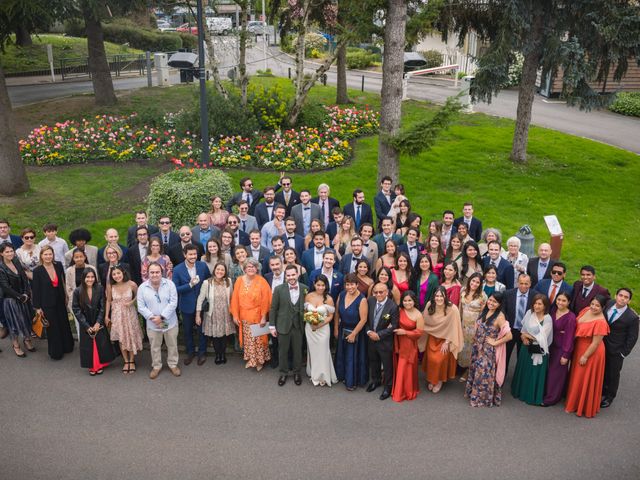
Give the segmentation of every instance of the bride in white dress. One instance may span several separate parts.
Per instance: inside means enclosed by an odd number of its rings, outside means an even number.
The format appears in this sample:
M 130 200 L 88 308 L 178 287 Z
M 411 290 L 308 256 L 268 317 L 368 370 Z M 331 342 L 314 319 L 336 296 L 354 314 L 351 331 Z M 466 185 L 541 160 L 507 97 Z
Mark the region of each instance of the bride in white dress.
M 333 299 L 328 294 L 328 280 L 324 275 L 320 275 L 315 281 L 314 286 L 315 290 L 307 294 L 305 301 L 305 311 L 315 311 L 325 318 L 319 325 L 305 324 L 305 331 L 308 349 L 306 372 L 315 386 L 331 385 L 338 382 L 330 351 L 330 338 L 331 332 L 330 323 L 333 317 L 335 310 Z

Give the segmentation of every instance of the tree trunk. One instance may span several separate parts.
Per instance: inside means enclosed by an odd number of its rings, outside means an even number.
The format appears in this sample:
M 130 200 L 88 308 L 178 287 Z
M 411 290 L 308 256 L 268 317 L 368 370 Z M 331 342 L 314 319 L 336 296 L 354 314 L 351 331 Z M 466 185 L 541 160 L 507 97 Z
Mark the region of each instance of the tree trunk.
M 19 153 L 13 120 L 13 115 L 11 103 L 8 94 L 3 71 L 0 64 L 0 112 L 4 112 L 0 115 L 0 170 L 2 173 L 0 176 L 0 195 L 10 196 L 25 192 L 29 190 L 29 183 L 24 164 Z
M 238 67 L 239 71 L 239 78 L 238 78 L 241 91 L 241 102 L 242 106 L 246 106 L 247 102 L 248 76 L 246 66 L 246 51 L 248 36 L 247 28 L 248 20 L 248 13 L 249 3 L 245 2 L 243 8 L 241 4 L 242 11 L 241 14 L 241 27 L 239 39 L 240 44 L 239 47 L 240 51 L 239 56 L 239 63 Z
M 91 73 L 95 101 L 96 105 L 113 105 L 117 103 L 117 98 L 115 94 L 109 66 L 106 55 L 104 43 L 103 32 L 100 20 L 94 17 L 92 10 L 85 2 L 83 5 L 83 14 L 86 28 L 88 51 L 88 66 Z
M 218 67 L 219 62 L 215 55 L 214 44 L 212 37 L 208 28 L 204 28 L 204 37 L 207 48 L 207 54 L 208 62 L 210 66 L 212 73 L 212 79 L 215 87 L 218 92 L 226 98 L 228 97 L 228 93 L 221 80 Z
M 27 47 L 32 46 L 33 42 L 29 31 L 25 25 L 21 24 L 17 27 L 15 34 L 16 34 L 16 45 L 22 47 Z
M 394 136 L 400 128 L 401 116 L 404 61 L 403 58 L 405 43 L 406 13 L 407 9 L 405 0 L 389 0 L 385 26 L 381 99 L 379 148 L 378 157 L 378 174 L 377 183 L 380 183 L 382 177 L 388 175 L 397 183 L 399 176 L 399 152 L 388 143 L 387 139 Z
M 347 87 L 346 58 L 346 43 L 344 43 L 341 48 L 337 50 L 336 65 L 337 63 L 337 85 L 336 104 L 346 104 L 351 102 L 348 96 Z

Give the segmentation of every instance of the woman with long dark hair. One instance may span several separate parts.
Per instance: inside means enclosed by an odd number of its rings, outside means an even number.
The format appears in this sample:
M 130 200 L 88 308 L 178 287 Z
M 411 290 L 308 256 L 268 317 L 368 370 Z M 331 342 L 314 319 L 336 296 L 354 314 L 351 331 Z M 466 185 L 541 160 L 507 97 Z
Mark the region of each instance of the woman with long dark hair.
M 419 392 L 418 369 L 418 342 L 424 331 L 424 317 L 418 308 L 418 301 L 414 291 L 407 291 L 402 294 L 398 328 L 394 330 L 394 372 L 392 394 L 392 399 L 397 402 L 415 399 Z
M 330 386 L 338 382 L 331 355 L 330 348 L 331 324 L 335 311 L 335 306 L 332 298 L 329 294 L 329 285 L 327 277 L 321 274 L 315 279 L 314 290 L 306 294 L 304 307 L 306 312 L 317 312 L 317 323 L 305 322 L 305 334 L 308 346 L 306 372 L 315 386 Z M 306 314 L 309 318 L 314 316 Z

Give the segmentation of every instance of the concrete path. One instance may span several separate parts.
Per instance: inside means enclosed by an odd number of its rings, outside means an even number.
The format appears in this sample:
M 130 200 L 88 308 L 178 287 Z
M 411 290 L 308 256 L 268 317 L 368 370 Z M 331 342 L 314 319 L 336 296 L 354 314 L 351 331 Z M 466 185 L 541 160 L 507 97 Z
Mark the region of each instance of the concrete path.
M 436 395 L 427 392 L 421 373 L 421 392 L 416 400 L 399 404 L 377 399 L 379 393 L 347 392 L 342 384 L 331 388 L 313 387 L 307 379 L 298 388 L 291 380 L 283 387 L 277 387 L 278 371 L 267 369 L 260 373 L 245 370 L 240 356 L 231 356 L 228 365 L 216 366 L 211 358 L 202 366 L 182 366 L 183 376 L 175 379 L 165 368 L 155 382 L 148 379 L 150 359 L 148 350 L 138 356 L 138 373 L 126 377 L 120 371 L 120 361 L 95 378 L 79 367 L 78 349 L 60 361 L 49 361 L 44 341 L 37 341 L 38 351 L 21 360 L 12 353 L 9 340 L 0 340 L 0 397 L 2 457 L 0 479 L 133 479 L 137 480 L 240 479 L 457 479 L 534 479 L 559 477 L 565 480 L 587 480 L 603 478 L 637 480 L 640 469 L 640 418 L 637 413 L 637 399 L 640 392 L 640 354 L 636 350 L 625 362 L 618 399 L 591 421 L 564 412 L 562 404 L 547 408 L 529 406 L 511 397 L 506 388 L 501 408 L 473 409 L 462 396 L 463 386 L 455 380 Z

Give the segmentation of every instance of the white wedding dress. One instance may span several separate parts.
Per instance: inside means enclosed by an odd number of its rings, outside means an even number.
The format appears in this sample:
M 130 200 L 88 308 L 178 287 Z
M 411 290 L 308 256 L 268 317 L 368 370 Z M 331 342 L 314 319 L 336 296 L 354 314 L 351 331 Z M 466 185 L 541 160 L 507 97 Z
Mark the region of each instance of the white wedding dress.
M 313 331 L 310 324 L 306 322 L 305 327 L 305 331 L 308 348 L 306 372 L 315 386 L 320 385 L 331 385 L 338 382 L 331 355 L 330 348 L 331 324 L 328 324 L 319 329 Z M 323 304 L 317 307 L 305 302 L 305 311 L 316 311 L 321 314 L 328 315 L 334 313 L 335 309 L 333 306 Z

